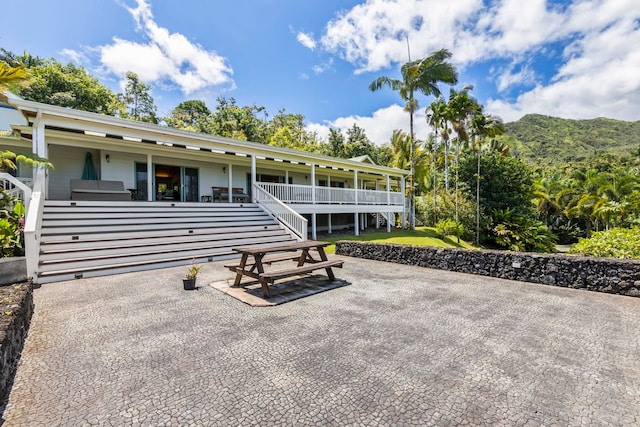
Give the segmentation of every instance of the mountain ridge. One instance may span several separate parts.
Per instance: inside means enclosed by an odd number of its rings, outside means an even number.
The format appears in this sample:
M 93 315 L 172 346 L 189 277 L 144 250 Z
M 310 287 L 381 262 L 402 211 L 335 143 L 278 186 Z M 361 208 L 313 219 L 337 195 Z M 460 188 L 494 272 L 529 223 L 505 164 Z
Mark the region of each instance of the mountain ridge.
M 626 121 L 602 117 L 591 119 L 567 119 L 538 114 L 527 114 L 517 121 L 505 123 L 505 134 L 500 138 L 511 147 L 513 154 L 529 162 L 548 164 L 566 163 L 586 160 L 594 156 L 605 155 L 614 155 L 622 157 L 636 156 L 640 155 L 640 121 Z

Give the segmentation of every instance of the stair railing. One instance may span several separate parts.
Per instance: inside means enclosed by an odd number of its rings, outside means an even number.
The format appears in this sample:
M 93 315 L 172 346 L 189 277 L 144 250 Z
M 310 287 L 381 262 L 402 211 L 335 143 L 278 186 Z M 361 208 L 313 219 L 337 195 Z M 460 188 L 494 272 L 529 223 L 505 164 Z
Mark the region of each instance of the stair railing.
M 266 212 L 272 216 L 293 234 L 298 240 L 302 241 L 307 240 L 308 225 L 306 219 L 257 184 L 253 184 L 253 201 L 257 204 Z
M 25 205 L 25 209 L 28 210 L 31 197 L 32 189 L 27 184 L 33 181 L 21 178 L 17 178 L 7 173 L 2 172 L 0 175 L 0 186 L 9 197 L 17 197 Z

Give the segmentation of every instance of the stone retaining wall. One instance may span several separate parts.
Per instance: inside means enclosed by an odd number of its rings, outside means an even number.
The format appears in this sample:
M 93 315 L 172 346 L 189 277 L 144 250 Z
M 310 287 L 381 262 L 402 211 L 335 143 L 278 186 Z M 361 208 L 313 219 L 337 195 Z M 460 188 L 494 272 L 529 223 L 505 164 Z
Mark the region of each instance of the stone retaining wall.
M 30 281 L 17 284 L 0 287 L 0 399 L 4 399 L 15 373 L 17 365 L 27 334 L 34 307 L 33 300 L 33 287 Z
M 19 283 L 27 280 L 26 257 L 8 257 L 0 259 L 0 285 Z
M 447 248 L 422 247 L 349 241 L 337 241 L 335 254 L 375 260 L 453 271 L 556 286 L 583 289 L 594 291 L 640 297 L 640 262 L 635 260 L 570 256 L 558 254 L 547 254 L 497 251 L 493 250 L 471 250 Z

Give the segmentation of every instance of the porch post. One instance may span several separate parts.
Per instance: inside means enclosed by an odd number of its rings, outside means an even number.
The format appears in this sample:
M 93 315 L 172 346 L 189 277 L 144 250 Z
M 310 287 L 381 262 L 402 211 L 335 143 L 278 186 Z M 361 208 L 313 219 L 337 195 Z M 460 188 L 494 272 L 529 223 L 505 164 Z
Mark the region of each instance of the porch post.
M 316 197 L 315 178 L 315 165 L 313 162 L 311 165 L 311 177 L 312 197 L 312 204 L 316 204 Z M 315 224 L 314 226 L 314 234 L 315 232 Z
M 252 187 L 257 183 L 256 182 L 257 177 L 256 174 L 256 157 L 255 155 L 251 155 L 251 183 Z M 251 193 L 253 196 L 255 202 L 255 194 L 253 188 L 251 189 Z
M 380 213 L 378 212 L 376 212 L 375 217 L 375 228 L 378 229 L 379 229 L 380 225 Z M 377 191 L 379 191 L 378 179 L 377 181 L 377 178 L 375 182 L 376 200 L 377 198 Z M 377 204 L 377 199 L 376 202 Z
M 355 203 L 357 206 L 358 202 L 358 171 L 356 170 L 354 170 L 354 193 L 355 191 L 354 197 Z
M 153 175 L 153 168 L 152 155 L 147 153 L 147 192 L 148 198 L 147 196 L 148 201 L 154 201 L 154 182 L 155 178 Z
M 328 215 L 328 233 L 331 234 L 332 234 L 332 215 L 330 212 Z
M 391 198 L 390 191 L 390 176 L 386 174 L 386 180 L 387 200 L 387 206 L 390 206 L 390 196 Z M 391 231 L 391 213 L 389 210 L 387 213 L 387 232 L 390 233 Z
M 312 213 L 312 240 L 317 240 L 317 215 L 314 211 L 314 213 Z
M 405 178 L 403 175 L 401 178 L 401 191 L 403 204 L 402 215 L 402 219 L 401 221 L 403 230 L 406 229 L 405 225 L 406 211 L 406 207 L 405 186 Z
M 48 153 L 45 135 L 45 124 L 43 119 L 42 121 L 42 110 L 39 109 L 34 123 L 34 134 L 32 144 L 32 151 L 40 157 L 48 158 Z M 33 191 L 41 192 L 45 199 L 48 192 L 48 173 L 43 167 L 33 168 L 33 175 L 32 175 L 34 186 Z M 39 183 L 42 187 L 38 188 L 34 187 Z
M 359 214 L 360 213 L 356 212 L 354 214 L 354 227 L 355 235 L 358 236 L 359 236 Z
M 230 162 L 227 167 L 228 171 L 228 191 L 227 189 L 228 197 L 228 203 L 232 203 L 232 196 L 233 176 L 233 166 Z

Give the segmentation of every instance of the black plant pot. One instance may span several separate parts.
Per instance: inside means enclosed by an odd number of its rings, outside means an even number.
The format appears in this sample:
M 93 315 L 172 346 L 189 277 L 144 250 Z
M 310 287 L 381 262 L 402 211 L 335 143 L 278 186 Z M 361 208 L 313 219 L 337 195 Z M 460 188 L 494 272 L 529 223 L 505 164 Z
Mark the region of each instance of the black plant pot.
M 195 290 L 196 288 L 196 278 L 192 278 L 194 279 L 183 279 L 183 282 L 184 290 Z

